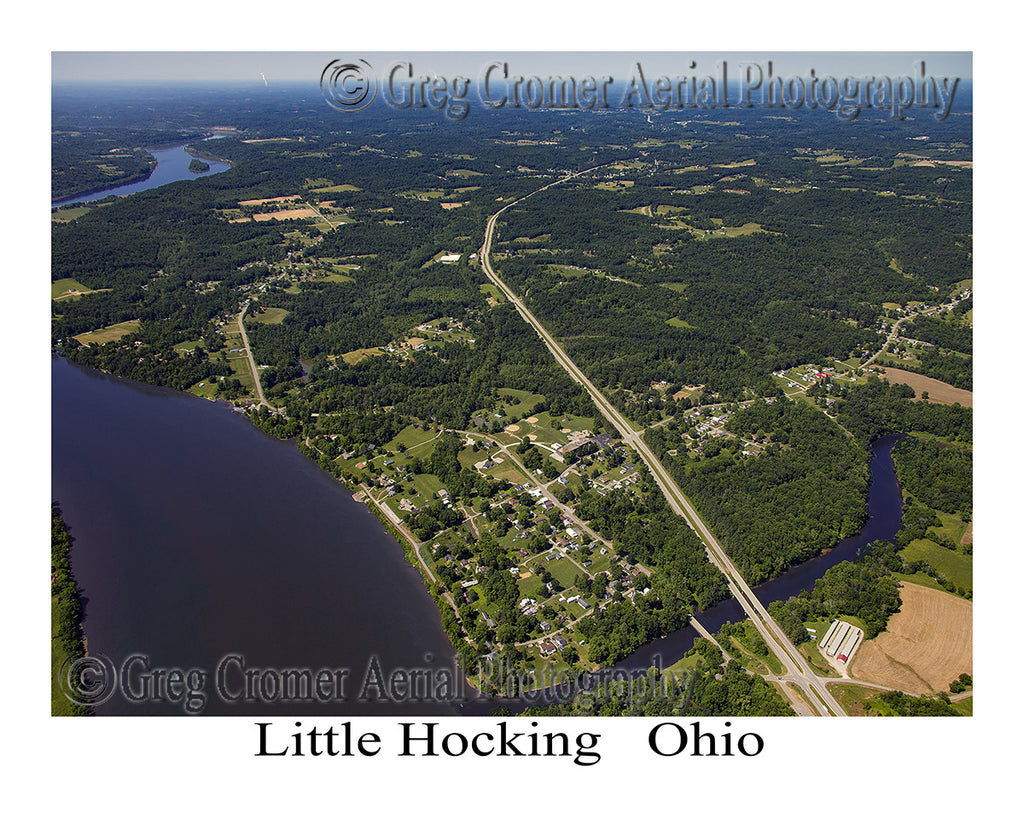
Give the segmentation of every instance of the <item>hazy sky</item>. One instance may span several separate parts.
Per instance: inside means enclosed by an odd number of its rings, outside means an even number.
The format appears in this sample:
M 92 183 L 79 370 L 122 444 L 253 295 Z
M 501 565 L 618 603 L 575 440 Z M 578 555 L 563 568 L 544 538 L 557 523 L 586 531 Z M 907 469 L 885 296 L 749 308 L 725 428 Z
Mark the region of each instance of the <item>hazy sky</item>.
M 508 63 L 511 75 L 571 74 L 575 76 L 597 75 L 630 76 L 638 60 L 647 75 L 717 74 L 724 59 L 731 78 L 738 78 L 742 62 L 755 62 L 766 72 L 769 59 L 777 76 L 806 76 L 812 68 L 818 76 L 893 76 L 917 73 L 917 65 L 924 59 L 928 75 L 967 78 L 972 76 L 971 52 L 795 52 L 791 51 L 649 52 L 642 51 L 552 52 L 501 50 L 465 52 L 367 51 L 351 50 L 334 52 L 165 51 L 115 52 L 93 51 L 53 51 L 51 56 L 52 82 L 208 82 L 261 81 L 261 73 L 271 82 L 318 81 L 324 66 L 333 59 L 364 59 L 379 73 L 397 60 L 410 61 L 416 74 L 473 77 L 494 60 Z

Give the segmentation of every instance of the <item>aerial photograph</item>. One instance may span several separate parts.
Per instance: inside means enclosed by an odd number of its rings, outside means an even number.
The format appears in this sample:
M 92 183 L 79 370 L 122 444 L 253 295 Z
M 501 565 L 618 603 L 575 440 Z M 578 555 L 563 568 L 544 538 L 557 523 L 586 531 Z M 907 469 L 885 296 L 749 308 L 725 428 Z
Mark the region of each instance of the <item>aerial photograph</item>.
M 51 110 L 52 714 L 772 716 L 971 716 L 973 707 L 972 338 L 972 90 L 970 53 L 560 54 L 415 53 L 218 55 L 53 52 Z M 130 82 L 143 65 L 187 67 L 175 83 Z M 235 69 L 239 77 L 203 76 L 207 65 Z
M 36 98 L 9 106 L 10 372 L 28 380 L 5 401 L 13 460 L 6 492 L 11 551 L 29 553 L 25 569 L 11 568 L 7 689 L 17 789 L 87 808 L 51 783 L 58 769 L 77 780 L 93 811 L 154 816 L 361 810 L 434 816 L 472 808 L 501 816 L 640 813 L 786 816 L 814 809 L 835 817 L 958 816 L 978 805 L 980 789 L 1012 785 L 1016 651 L 1016 327 L 1014 90 L 992 81 L 1001 58 L 963 25 L 895 7 L 840 36 L 823 9 L 798 37 L 729 6 L 716 26 L 683 8 L 563 9 L 529 0 L 513 7 L 279 9 L 218 12 L 188 2 L 160 13 L 118 4 L 53 15 L 47 42 L 13 74 Z M 40 595 L 45 520 L 50 519 L 50 607 Z M 20 657 L 41 678 L 20 685 Z M 974 566 L 975 502 L 983 561 Z M 49 266 L 49 296 L 34 280 Z

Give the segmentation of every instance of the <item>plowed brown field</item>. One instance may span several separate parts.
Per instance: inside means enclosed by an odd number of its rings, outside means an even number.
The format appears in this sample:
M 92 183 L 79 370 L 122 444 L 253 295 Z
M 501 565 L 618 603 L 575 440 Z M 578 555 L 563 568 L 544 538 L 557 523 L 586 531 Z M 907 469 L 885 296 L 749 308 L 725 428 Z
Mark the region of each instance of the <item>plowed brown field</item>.
M 865 642 L 857 652 L 850 671 L 852 677 L 921 695 L 948 691 L 948 685 L 962 673 L 972 674 L 973 640 L 971 602 L 944 592 L 905 582 L 901 587 L 902 608 L 890 619 L 887 630 L 874 639 Z

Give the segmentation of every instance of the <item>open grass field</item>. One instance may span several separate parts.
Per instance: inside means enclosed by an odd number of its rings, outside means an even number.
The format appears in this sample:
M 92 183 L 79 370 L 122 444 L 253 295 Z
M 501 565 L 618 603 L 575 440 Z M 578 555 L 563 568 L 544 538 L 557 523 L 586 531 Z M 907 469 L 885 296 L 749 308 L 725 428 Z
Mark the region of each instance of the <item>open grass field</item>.
M 544 400 L 544 396 L 526 391 L 509 388 L 499 388 L 498 392 L 503 400 L 497 409 L 505 414 L 513 414 L 526 416 L 532 413 L 535 407 Z
M 925 390 L 929 393 L 929 403 L 950 404 L 958 403 L 965 407 L 973 407 L 973 392 L 953 387 L 941 381 L 932 378 L 908 371 L 890 367 L 883 367 L 884 374 L 890 383 L 906 384 L 912 387 L 919 398 Z
M 973 586 L 973 557 L 959 552 L 954 552 L 926 539 L 919 539 L 913 541 L 899 553 L 908 561 L 924 560 L 938 572 L 959 587 L 966 590 L 971 590 Z
M 325 281 L 339 283 L 350 283 L 355 281 L 354 278 L 340 271 L 343 269 L 350 269 L 348 268 L 336 267 L 334 271 L 317 276 L 316 281 Z
M 285 318 L 290 312 L 286 309 L 274 307 L 268 307 L 263 312 L 247 317 L 252 321 L 262 324 L 279 324 L 283 322 Z
M 349 184 L 341 184 L 311 189 L 314 193 L 320 193 L 356 192 L 362 190 L 356 186 Z
M 512 461 L 507 460 L 486 472 L 497 480 L 506 480 L 514 484 L 520 484 L 527 483 L 528 479 L 515 465 Z
M 89 293 L 96 292 L 72 278 L 65 278 L 52 282 L 51 287 L 51 299 L 55 300 L 59 300 L 67 298 L 72 298 Z
M 353 365 L 367 357 L 381 355 L 383 351 L 378 347 L 372 348 L 363 348 L 348 352 L 342 355 L 342 359 L 348 364 Z
M 753 222 L 748 222 L 741 226 L 733 227 L 723 227 L 721 229 L 726 237 L 731 238 L 750 235 L 756 233 L 764 232 L 760 224 Z M 709 238 L 722 235 L 716 232 L 709 235 Z
M 212 398 L 217 394 L 218 388 L 218 383 L 216 379 L 213 380 L 206 380 L 190 387 L 187 391 L 200 397 L 208 398 Z
M 73 221 L 93 209 L 82 205 L 81 207 L 53 210 L 51 217 L 52 221 L 61 223 Z
M 971 675 L 973 666 L 973 603 L 943 592 L 908 583 L 901 583 L 902 609 L 890 619 L 887 630 L 874 639 L 866 641 L 857 652 L 850 671 L 852 677 L 921 695 L 947 691 L 949 683 L 965 672 Z
M 399 445 L 404 445 L 407 451 L 411 450 L 437 437 L 437 433 L 431 430 L 422 430 L 411 424 L 395 436 L 386 446 L 388 450 L 394 453 L 398 451 Z
M 837 700 L 849 716 L 865 716 L 867 712 L 865 705 L 868 700 L 878 695 L 878 689 L 850 684 L 833 684 L 827 686 L 829 690 Z
M 574 563 L 567 559 L 563 558 L 558 558 L 545 564 L 549 572 L 558 580 L 561 585 L 567 589 L 574 586 L 576 577 L 581 571 Z
M 140 325 L 140 321 L 136 319 L 123 322 L 94 331 L 83 333 L 73 337 L 83 345 L 98 344 L 102 344 L 111 341 L 117 340 L 137 330 Z

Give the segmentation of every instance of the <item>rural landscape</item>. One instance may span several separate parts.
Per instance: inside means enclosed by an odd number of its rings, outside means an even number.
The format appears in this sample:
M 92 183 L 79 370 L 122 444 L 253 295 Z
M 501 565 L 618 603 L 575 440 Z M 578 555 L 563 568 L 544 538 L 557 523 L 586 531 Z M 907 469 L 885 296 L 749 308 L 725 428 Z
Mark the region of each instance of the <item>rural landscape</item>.
M 415 569 L 471 686 L 503 712 L 538 715 L 969 716 L 973 713 L 973 436 L 972 121 L 968 102 L 939 122 L 928 112 L 896 123 L 871 111 L 848 123 L 820 110 L 476 111 L 458 124 L 433 111 L 374 108 L 345 116 L 326 106 L 315 88 L 260 86 L 251 94 L 124 91 L 98 105 L 92 95 L 54 95 L 52 195 L 52 208 L 51 339 L 54 356 L 78 367 L 204 399 L 297 450 L 376 516 Z M 53 674 L 90 639 L 88 589 L 75 572 L 76 533 L 90 523 L 64 514 L 53 497 Z M 686 680 L 685 693 L 637 699 L 612 689 L 523 706 L 522 696 L 554 679 L 612 667 Z M 122 197 L 104 191 L 148 178 L 154 146 L 187 146 L 188 176 Z M 70 707 L 54 686 L 53 713 L 87 710 Z

